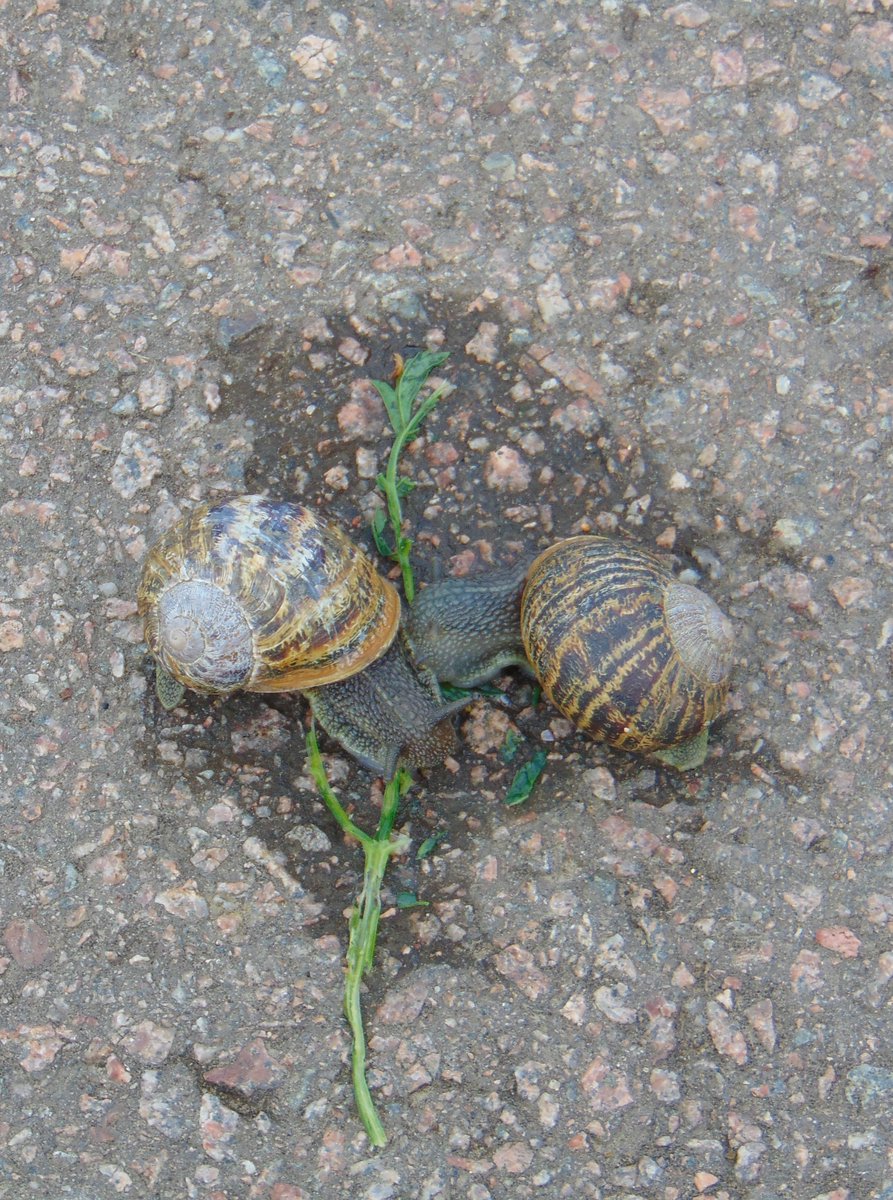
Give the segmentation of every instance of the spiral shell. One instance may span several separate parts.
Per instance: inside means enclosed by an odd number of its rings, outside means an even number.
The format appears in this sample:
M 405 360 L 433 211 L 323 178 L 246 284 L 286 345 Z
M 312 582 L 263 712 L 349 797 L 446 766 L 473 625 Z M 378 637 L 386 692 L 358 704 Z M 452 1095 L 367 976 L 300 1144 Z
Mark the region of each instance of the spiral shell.
M 138 611 L 144 617 L 146 642 L 163 669 L 186 687 L 210 693 L 227 693 L 240 688 L 261 693 L 302 689 L 339 681 L 363 669 L 386 651 L 397 633 L 401 604 L 394 588 L 379 576 L 368 556 L 335 525 L 301 505 L 274 502 L 259 496 L 244 496 L 213 507 L 203 504 L 166 532 L 150 551 L 144 565 L 138 595 Z
M 720 713 L 728 690 L 733 645 L 731 624 L 710 598 L 694 587 L 677 581 L 656 556 L 608 538 L 580 536 L 554 544 L 531 565 L 521 604 L 521 631 L 525 651 L 549 699 L 568 719 L 595 738 L 622 749 L 648 753 L 676 746 L 697 737 Z

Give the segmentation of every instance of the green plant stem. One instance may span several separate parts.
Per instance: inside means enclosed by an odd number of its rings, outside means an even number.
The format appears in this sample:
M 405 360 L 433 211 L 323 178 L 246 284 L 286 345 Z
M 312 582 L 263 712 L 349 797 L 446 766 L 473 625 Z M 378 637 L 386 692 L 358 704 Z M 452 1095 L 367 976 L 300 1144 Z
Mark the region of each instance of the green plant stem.
M 350 915 L 343 1009 L 352 1032 L 352 1078 L 357 1109 L 372 1146 L 383 1147 L 386 1143 L 385 1132 L 376 1110 L 366 1078 L 366 1041 L 362 1017 L 361 992 L 363 977 L 372 967 L 381 915 L 381 888 L 390 857 L 407 852 L 410 840 L 404 836 L 392 836 L 400 799 L 412 786 L 412 777 L 401 768 L 385 786 L 380 816 L 374 836 L 367 834 L 354 823 L 329 785 L 313 725 L 312 721 L 306 740 L 309 768 L 323 800 L 344 833 L 358 842 L 364 854 L 363 885 Z M 432 371 L 446 360 L 448 354 L 424 352 L 404 363 L 399 359 L 395 388 L 382 381 L 373 381 L 385 406 L 395 435 L 385 474 L 377 477 L 384 495 L 394 540 L 393 552 L 379 539 L 385 519 L 372 523 L 378 549 L 399 562 L 406 602 L 411 604 L 416 593 L 409 555 L 412 540 L 404 536 L 401 499 L 413 486 L 410 480 L 398 477 L 398 464 L 405 446 L 416 436 L 423 423 L 447 389 L 443 384 L 415 406 L 419 391 Z
M 352 1076 L 355 1097 L 359 1114 L 371 1142 L 376 1148 L 386 1145 L 386 1136 L 371 1096 L 366 1077 L 366 1044 L 361 1005 L 360 993 L 363 976 L 372 964 L 381 912 L 380 891 L 385 871 L 392 852 L 391 845 L 374 841 L 364 847 L 365 860 L 363 886 L 350 918 L 350 933 L 344 994 L 344 1011 L 352 1031 Z
M 409 555 L 412 543 L 402 532 L 403 521 L 402 508 L 398 487 L 398 463 L 407 443 L 415 437 L 424 419 L 447 390 L 444 384 L 427 397 L 417 412 L 401 429 L 397 430 L 390 452 L 383 486 L 395 547 L 394 554 L 400 566 L 405 597 L 408 604 L 413 602 L 415 594 L 414 580 Z
M 386 868 L 391 857 L 405 852 L 409 844 L 407 837 L 391 837 L 400 799 L 413 783 L 407 772 L 400 770 L 385 788 L 380 816 L 375 835 L 368 835 L 352 821 L 334 794 L 326 776 L 314 729 L 312 725 L 307 735 L 308 760 L 311 772 L 327 807 L 345 834 L 359 841 L 364 855 L 364 875 L 362 888 L 350 916 L 344 999 L 344 1012 L 352 1031 L 352 1080 L 358 1112 L 371 1143 L 380 1148 L 386 1144 L 386 1135 L 373 1101 L 366 1077 L 366 1041 L 363 1023 L 360 994 L 363 977 L 372 966 L 381 914 L 381 889 Z

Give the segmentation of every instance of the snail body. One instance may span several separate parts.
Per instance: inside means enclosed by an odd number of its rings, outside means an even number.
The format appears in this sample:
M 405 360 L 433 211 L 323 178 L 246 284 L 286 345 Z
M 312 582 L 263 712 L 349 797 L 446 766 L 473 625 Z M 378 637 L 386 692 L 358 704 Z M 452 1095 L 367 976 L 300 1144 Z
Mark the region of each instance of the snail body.
M 511 569 L 495 569 L 476 576 L 446 578 L 418 592 L 407 618 L 407 630 L 416 656 L 443 682 L 463 688 L 475 688 L 509 667 L 528 665 L 521 635 L 521 600 L 527 576 L 527 566 Z
M 143 616 L 147 644 L 156 661 L 159 699 L 169 708 L 179 701 L 183 688 L 223 695 L 240 689 L 259 692 L 303 691 L 322 726 L 364 764 L 390 777 L 402 755 L 422 766 L 440 762 L 450 747 L 451 731 L 444 718 L 456 707 L 444 704 L 432 673 L 412 667 L 399 631 L 401 607 L 395 588 L 378 574 L 369 558 L 338 526 L 301 505 L 274 502 L 259 496 L 243 496 L 216 506 L 202 505 L 167 531 L 151 549 L 144 565 L 138 593 L 138 612 Z
M 407 629 L 419 662 L 430 664 L 440 678 L 471 686 L 485 679 L 492 663 L 501 668 L 519 660 L 537 677 L 549 699 L 568 719 L 595 739 L 621 749 L 661 756 L 680 768 L 698 765 L 706 751 L 706 729 L 722 710 L 729 684 L 733 644 L 731 624 L 711 599 L 698 589 L 678 581 L 655 555 L 612 538 L 581 536 L 556 543 L 535 559 L 522 575 L 508 576 L 503 580 L 501 606 L 496 588 L 489 595 L 489 610 L 500 610 L 499 620 L 482 619 L 482 606 L 473 622 L 475 647 L 485 646 L 473 663 L 466 658 L 468 613 L 476 605 L 460 602 L 464 580 L 448 580 L 432 586 L 418 617 L 411 611 Z

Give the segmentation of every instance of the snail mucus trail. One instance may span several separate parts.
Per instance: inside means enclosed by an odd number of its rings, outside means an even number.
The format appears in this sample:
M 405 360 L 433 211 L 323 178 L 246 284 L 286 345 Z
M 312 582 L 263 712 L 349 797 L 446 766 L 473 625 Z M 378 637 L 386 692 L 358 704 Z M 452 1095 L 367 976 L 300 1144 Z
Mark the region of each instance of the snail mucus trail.
M 454 733 L 447 717 L 465 702 L 445 703 L 432 672 L 411 662 L 400 623 L 401 605 L 395 588 L 378 574 L 368 556 L 336 525 L 303 506 L 246 495 L 216 506 L 202 505 L 171 527 L 148 552 L 138 590 L 138 610 L 144 621 L 146 641 L 155 659 L 158 698 L 166 708 L 179 702 L 185 688 L 221 695 L 241 689 L 258 692 L 302 691 L 322 727 L 366 767 L 390 779 L 401 761 L 424 767 L 439 764 L 453 746 Z
M 407 618 L 407 634 L 417 661 L 432 670 L 440 681 L 474 688 L 510 665 L 521 665 L 535 674 L 550 701 L 578 728 L 616 748 L 652 755 L 681 770 L 701 765 L 706 755 L 708 726 L 721 713 L 729 687 L 734 645 L 732 625 L 706 593 L 676 579 L 659 558 L 637 547 L 606 537 L 578 536 L 551 545 L 526 568 L 444 580 L 421 590 Z

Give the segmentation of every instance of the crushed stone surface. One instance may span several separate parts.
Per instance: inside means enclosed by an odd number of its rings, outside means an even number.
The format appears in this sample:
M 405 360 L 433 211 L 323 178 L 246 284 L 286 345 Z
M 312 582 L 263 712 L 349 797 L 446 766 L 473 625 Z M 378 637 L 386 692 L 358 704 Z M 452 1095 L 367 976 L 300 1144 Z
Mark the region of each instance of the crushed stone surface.
M 891 762 L 893 503 L 893 3 L 889 0 L 650 1 L 424 0 L 373 4 L 11 0 L 0 2 L 4 105 L 0 118 L 0 810 L 0 1198 L 125 1196 L 222 1200 L 889 1200 L 893 1193 Z M 686 776 L 586 741 L 513 671 L 461 717 L 455 756 L 416 785 L 400 818 L 413 849 L 389 870 L 375 968 L 365 989 L 370 1084 L 390 1141 L 373 1153 L 354 1110 L 341 993 L 349 911 L 362 864 L 329 817 L 306 770 L 300 697 L 190 697 L 170 714 L 157 706 L 134 599 L 140 564 L 155 538 L 196 504 L 252 490 L 324 507 L 367 547 L 389 446 L 384 409 L 371 383 L 421 347 L 448 350 L 447 393 L 402 461 L 415 487 L 404 502 L 418 580 L 514 565 L 560 537 L 591 531 L 637 542 L 709 592 L 734 621 L 738 646 L 733 692 L 703 767 Z M 380 787 L 327 740 L 329 778 L 358 823 L 373 828 Z M 549 759 L 532 798 L 515 808 L 502 803 L 516 768 L 542 747 Z

